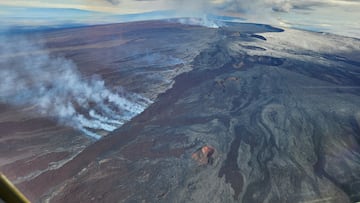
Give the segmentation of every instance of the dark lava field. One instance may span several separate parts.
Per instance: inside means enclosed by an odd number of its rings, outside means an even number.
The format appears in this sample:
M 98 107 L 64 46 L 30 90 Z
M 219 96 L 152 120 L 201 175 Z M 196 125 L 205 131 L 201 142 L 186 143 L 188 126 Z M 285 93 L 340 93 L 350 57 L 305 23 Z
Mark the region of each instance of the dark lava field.
M 60 55 L 73 61 L 83 76 L 99 74 L 109 88 L 118 86 L 147 98 L 152 102 L 145 110 L 120 127 L 97 140 L 87 137 L 70 127 L 65 127 L 50 118 L 38 116 L 28 107 L 15 107 L 10 104 L 0 105 L 0 169 L 34 202 L 240 202 L 249 203 L 272 202 L 360 202 L 360 40 L 328 34 L 288 29 L 284 30 L 261 24 L 232 24 L 216 29 L 159 21 L 141 22 L 56 30 L 37 34 L 44 42 L 50 53 Z

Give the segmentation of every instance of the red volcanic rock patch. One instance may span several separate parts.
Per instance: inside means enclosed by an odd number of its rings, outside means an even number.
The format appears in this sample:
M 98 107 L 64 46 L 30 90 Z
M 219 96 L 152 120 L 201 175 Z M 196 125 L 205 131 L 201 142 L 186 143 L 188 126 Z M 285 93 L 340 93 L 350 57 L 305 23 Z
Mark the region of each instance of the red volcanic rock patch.
M 215 152 L 215 148 L 214 148 L 210 146 L 206 145 L 200 148 L 192 154 L 192 159 L 193 159 L 199 163 L 201 165 L 211 164 L 213 160 L 213 156 Z

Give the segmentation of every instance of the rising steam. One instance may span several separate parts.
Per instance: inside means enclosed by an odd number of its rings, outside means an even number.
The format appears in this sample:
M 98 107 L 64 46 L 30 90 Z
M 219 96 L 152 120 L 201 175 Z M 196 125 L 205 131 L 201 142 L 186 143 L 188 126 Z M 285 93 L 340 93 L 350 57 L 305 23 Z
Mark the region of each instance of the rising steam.
M 20 106 L 31 105 L 42 115 L 54 118 L 62 124 L 72 127 L 81 131 L 87 135 L 97 139 L 101 137 L 97 132 L 102 131 L 112 131 L 142 111 L 152 102 L 138 95 L 121 89 L 116 91 L 107 88 L 103 80 L 96 76 L 89 78 L 83 78 L 77 69 L 76 65 L 71 61 L 62 57 L 51 56 L 43 47 L 28 40 L 16 38 L 4 40 L 0 48 L 0 76 L 1 80 L 0 87 L 0 102 Z

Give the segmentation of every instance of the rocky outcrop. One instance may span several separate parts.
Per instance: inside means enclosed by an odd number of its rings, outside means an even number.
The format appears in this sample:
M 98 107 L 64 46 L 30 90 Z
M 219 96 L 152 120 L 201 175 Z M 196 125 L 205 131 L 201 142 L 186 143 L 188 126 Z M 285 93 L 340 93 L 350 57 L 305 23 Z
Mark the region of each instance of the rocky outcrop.
M 191 157 L 201 165 L 212 164 L 213 162 L 215 150 L 213 147 L 205 145 L 193 153 Z

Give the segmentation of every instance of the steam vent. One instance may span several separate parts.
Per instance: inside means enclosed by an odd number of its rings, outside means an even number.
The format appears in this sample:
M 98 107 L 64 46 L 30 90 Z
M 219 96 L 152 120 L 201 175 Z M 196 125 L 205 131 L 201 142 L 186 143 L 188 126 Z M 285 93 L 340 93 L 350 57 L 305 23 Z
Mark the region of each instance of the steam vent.
M 199 163 L 201 165 L 212 164 L 214 158 L 213 158 L 215 150 L 213 147 L 206 145 L 200 148 L 192 154 L 192 159 L 193 159 Z

